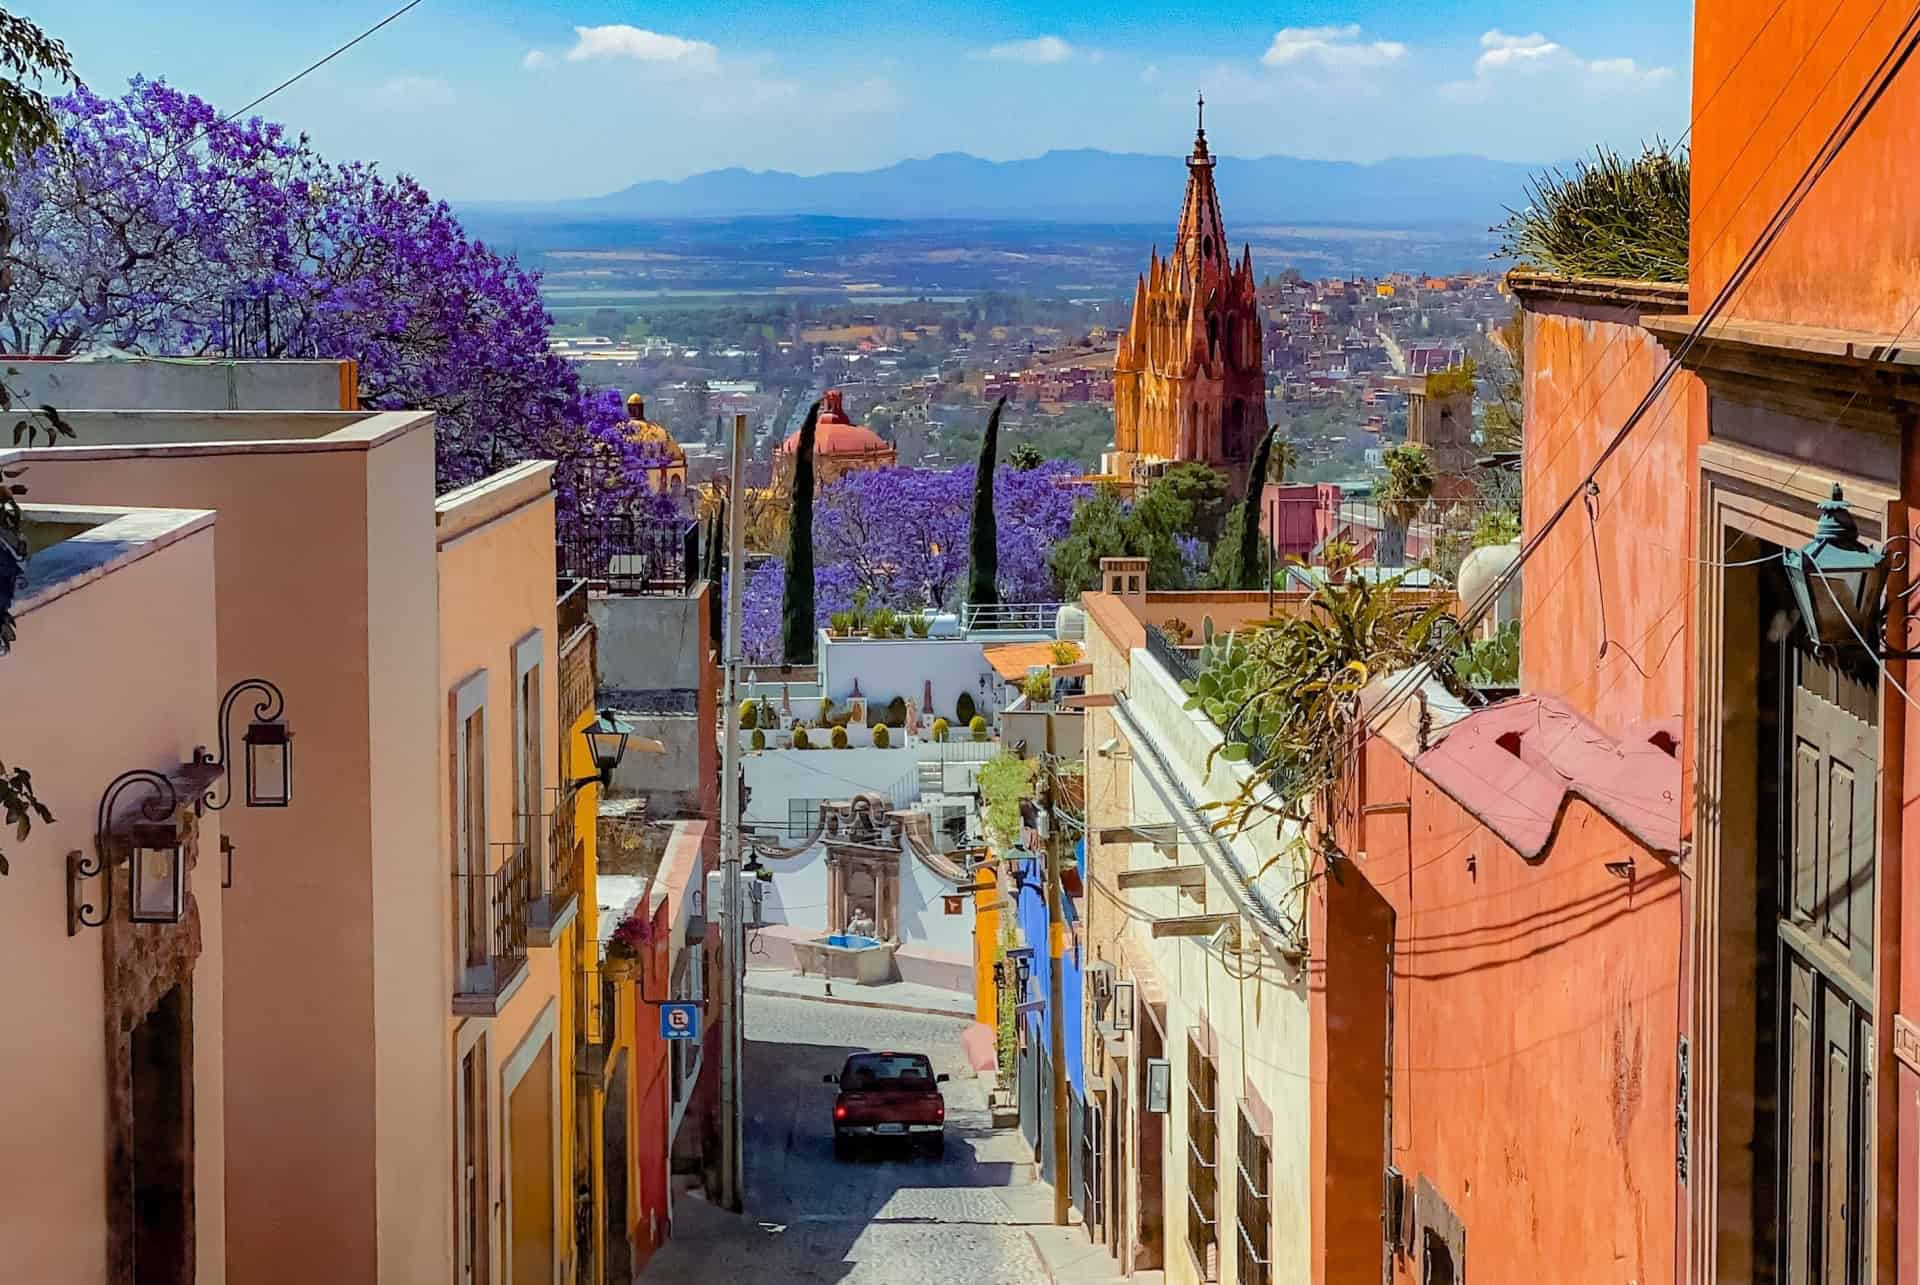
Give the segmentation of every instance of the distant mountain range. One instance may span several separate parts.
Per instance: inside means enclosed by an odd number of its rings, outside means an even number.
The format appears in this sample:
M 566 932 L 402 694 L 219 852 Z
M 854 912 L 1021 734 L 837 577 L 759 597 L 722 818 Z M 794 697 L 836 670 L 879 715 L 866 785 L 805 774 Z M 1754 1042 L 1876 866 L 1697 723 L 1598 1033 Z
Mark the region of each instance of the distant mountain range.
M 678 181 L 646 181 L 602 197 L 541 204 L 544 211 L 594 217 L 661 219 L 803 214 L 892 219 L 1004 219 L 1104 223 L 1173 223 L 1186 177 L 1182 158 L 1089 150 L 1051 151 L 1037 158 L 997 162 L 962 153 L 945 153 L 870 170 L 810 176 L 733 168 L 700 173 Z M 1366 164 L 1275 156 L 1250 159 L 1220 157 L 1215 177 L 1229 227 L 1272 222 L 1486 228 L 1524 200 L 1524 183 L 1540 166 L 1463 156 L 1388 159 Z

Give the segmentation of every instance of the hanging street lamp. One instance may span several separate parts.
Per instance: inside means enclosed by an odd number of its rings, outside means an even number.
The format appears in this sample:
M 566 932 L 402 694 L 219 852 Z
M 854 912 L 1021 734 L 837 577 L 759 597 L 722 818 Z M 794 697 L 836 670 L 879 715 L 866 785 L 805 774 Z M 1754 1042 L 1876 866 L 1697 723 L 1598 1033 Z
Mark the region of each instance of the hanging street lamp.
M 1830 498 L 1819 505 L 1820 516 L 1812 539 L 1799 549 L 1786 551 L 1782 557 L 1786 576 L 1810 638 L 1823 650 L 1861 648 L 1877 656 L 1889 655 L 1880 646 L 1882 598 L 1888 574 L 1887 551 L 1869 547 L 1859 539 L 1857 526 L 1846 505 L 1841 485 L 1836 482 Z
M 77 935 L 82 927 L 102 927 L 112 918 L 115 898 L 115 868 L 124 861 L 130 866 L 128 920 L 137 924 L 177 924 L 185 917 L 187 856 L 178 815 L 181 798 L 171 778 L 151 770 L 137 769 L 121 774 L 106 788 L 97 811 L 92 857 L 77 850 L 68 854 L 68 934 Z M 121 795 L 137 787 L 149 792 L 134 816 L 122 820 L 116 814 Z M 98 908 L 86 898 L 85 882 L 96 877 L 102 879 Z

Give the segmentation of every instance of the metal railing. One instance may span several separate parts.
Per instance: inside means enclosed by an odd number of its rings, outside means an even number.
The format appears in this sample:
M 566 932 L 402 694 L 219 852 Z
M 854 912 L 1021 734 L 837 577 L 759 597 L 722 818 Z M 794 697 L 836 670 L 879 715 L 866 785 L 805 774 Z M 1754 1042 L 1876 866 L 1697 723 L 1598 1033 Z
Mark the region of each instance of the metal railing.
M 1145 628 L 1146 650 L 1176 682 L 1182 683 L 1196 679 L 1201 669 L 1197 657 L 1179 647 L 1157 626 L 1148 623 Z
M 586 517 L 556 538 L 556 561 L 558 576 L 582 580 L 604 592 L 627 595 L 684 593 L 699 577 L 700 557 L 698 523 L 652 523 L 623 513 L 605 517 Z
M 557 634 L 563 643 L 588 621 L 589 583 L 583 579 L 559 576 L 556 583 Z
M 1053 632 L 1061 605 L 1058 601 L 1037 603 L 965 604 L 959 609 L 962 631 Z
M 570 791 L 563 785 L 556 792 L 555 808 L 550 818 L 549 841 L 548 898 L 551 907 L 558 908 L 580 894 L 582 887 L 584 858 L 577 825 L 577 803 Z
M 974 741 L 967 729 L 950 727 L 947 741 L 926 741 L 918 751 L 918 757 L 923 761 L 954 762 L 988 762 L 999 754 L 1002 748 L 997 740 Z
M 453 874 L 462 923 L 457 995 L 496 998 L 527 959 L 529 911 L 533 895 L 532 859 L 526 846 L 516 842 L 489 845 L 502 854 L 498 866 L 488 874 Z

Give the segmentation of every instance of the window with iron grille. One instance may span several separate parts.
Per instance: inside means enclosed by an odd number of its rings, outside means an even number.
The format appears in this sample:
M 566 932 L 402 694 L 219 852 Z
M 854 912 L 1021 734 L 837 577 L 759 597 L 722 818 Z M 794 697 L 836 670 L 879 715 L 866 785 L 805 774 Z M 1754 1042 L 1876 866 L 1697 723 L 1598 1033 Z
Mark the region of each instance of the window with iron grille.
M 1271 1278 L 1269 1243 L 1271 1216 L 1269 1183 L 1270 1149 L 1268 1140 L 1260 1134 L 1243 1109 L 1239 1114 L 1237 1157 L 1237 1167 L 1238 1281 L 1243 1285 L 1268 1285 Z
M 1218 1280 L 1218 1205 L 1217 1172 L 1218 1149 L 1217 1106 L 1217 1072 L 1211 1059 L 1204 1054 L 1198 1041 L 1190 1037 L 1188 1064 L 1188 1241 L 1196 1261 L 1207 1280 Z

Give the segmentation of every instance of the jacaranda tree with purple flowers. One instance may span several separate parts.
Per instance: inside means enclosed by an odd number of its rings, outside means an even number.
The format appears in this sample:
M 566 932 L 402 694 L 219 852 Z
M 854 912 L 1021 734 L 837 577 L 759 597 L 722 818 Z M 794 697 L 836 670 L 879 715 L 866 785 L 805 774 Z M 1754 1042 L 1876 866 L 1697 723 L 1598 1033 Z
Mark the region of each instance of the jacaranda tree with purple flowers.
M 851 608 L 856 593 L 864 590 L 868 608 L 954 610 L 965 589 L 975 472 L 971 465 L 944 471 L 898 468 L 847 473 L 821 489 L 814 507 L 815 623 L 824 624 L 833 612 Z M 1061 482 L 1078 471 L 1066 461 L 1051 461 L 1029 471 L 1000 469 L 993 478 L 999 596 L 1005 602 L 1053 601 L 1061 596 L 1049 566 L 1049 551 L 1070 529 L 1076 491 Z M 780 658 L 779 616 L 782 579 L 778 561 L 758 567 L 745 586 L 745 644 L 749 660 L 770 664 Z
M 210 103 L 160 82 L 135 78 L 125 96 L 107 99 L 82 86 L 56 101 L 63 143 L 39 149 L 3 182 L 9 221 L 0 231 L 0 341 L 17 352 L 65 355 L 103 344 L 149 354 L 351 358 L 358 364 L 360 404 L 375 409 L 428 409 L 438 413 L 438 480 L 443 489 L 465 484 L 520 458 L 557 458 L 562 523 L 575 522 L 589 498 L 605 511 L 623 497 L 661 514 L 679 507 L 645 490 L 644 467 L 659 462 L 625 441 L 618 398 L 584 390 L 571 368 L 546 350 L 549 324 L 534 274 L 467 235 L 449 208 L 407 175 L 385 175 L 370 163 L 329 163 L 301 136 L 258 118 L 225 122 Z

